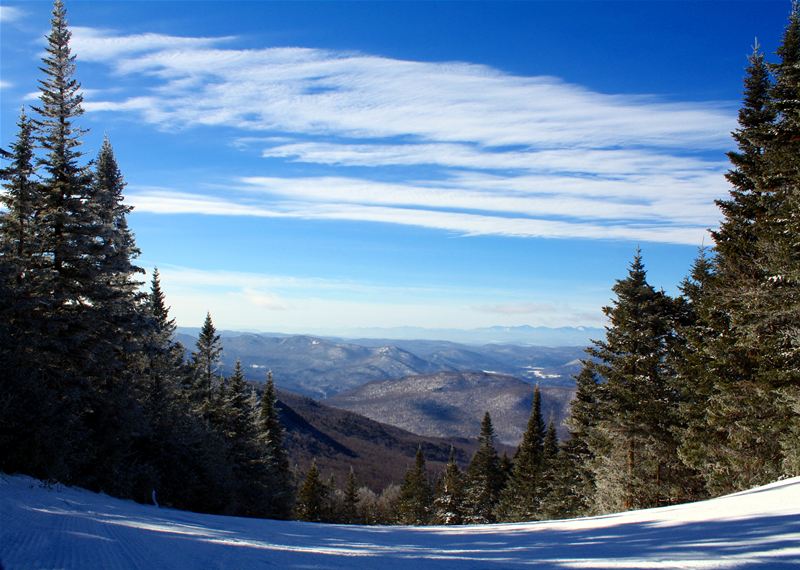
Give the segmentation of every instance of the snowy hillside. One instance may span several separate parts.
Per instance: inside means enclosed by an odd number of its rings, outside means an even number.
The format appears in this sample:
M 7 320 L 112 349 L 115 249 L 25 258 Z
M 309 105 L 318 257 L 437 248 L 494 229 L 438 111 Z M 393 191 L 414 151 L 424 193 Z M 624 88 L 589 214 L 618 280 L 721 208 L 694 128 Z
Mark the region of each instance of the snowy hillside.
M 0 566 L 5 570 L 58 568 L 82 570 L 220 568 L 382 568 L 457 568 L 461 569 L 527 567 L 540 570 L 571 568 L 681 569 L 728 568 L 800 568 L 800 477 L 734 495 L 700 503 L 569 521 L 458 527 L 364 527 L 269 521 L 204 515 L 140 505 L 77 489 L 46 488 L 31 478 L 0 476 Z

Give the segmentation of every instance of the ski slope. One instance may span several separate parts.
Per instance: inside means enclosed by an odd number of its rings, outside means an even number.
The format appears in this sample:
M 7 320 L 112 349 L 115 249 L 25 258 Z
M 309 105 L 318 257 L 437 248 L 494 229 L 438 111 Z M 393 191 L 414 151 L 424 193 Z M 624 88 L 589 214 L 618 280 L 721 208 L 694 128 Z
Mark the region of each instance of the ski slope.
M 479 569 L 533 568 L 538 570 L 582 568 L 663 569 L 755 568 L 766 569 L 800 569 L 800 477 L 737 494 L 699 503 L 566 521 L 457 527 L 373 527 L 284 522 L 205 515 L 141 505 L 74 488 L 47 488 L 29 477 L 0 475 L 0 567 L 5 570 L 32 569 L 73 569 L 78 570 L 155 569 L 374 568 L 383 570 L 440 568 Z

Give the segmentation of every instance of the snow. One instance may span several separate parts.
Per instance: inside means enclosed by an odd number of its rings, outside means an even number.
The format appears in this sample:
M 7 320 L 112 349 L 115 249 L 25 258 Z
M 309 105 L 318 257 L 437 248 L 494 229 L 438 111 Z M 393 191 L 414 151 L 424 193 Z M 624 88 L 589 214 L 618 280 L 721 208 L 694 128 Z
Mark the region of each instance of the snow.
M 0 476 L 0 567 L 5 570 L 32 569 L 93 569 L 266 568 L 378 568 L 382 570 L 442 568 L 477 569 L 534 568 L 538 570 L 563 569 L 719 569 L 736 568 L 787 569 L 800 567 L 800 477 L 737 494 L 700 503 L 565 521 L 457 527 L 373 527 L 284 522 L 205 515 L 141 505 L 74 488 L 48 487 L 26 476 Z

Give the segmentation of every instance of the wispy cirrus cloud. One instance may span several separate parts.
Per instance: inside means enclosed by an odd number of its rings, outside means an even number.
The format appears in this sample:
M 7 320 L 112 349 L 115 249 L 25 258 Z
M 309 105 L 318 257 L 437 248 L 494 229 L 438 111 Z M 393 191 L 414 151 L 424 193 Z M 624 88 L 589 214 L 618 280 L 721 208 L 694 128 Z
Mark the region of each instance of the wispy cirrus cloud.
M 0 23 L 8 23 L 17 21 L 23 18 L 25 14 L 23 10 L 17 7 L 7 6 L 0 5 Z
M 78 57 L 106 65 L 116 74 L 147 79 L 147 88 L 113 97 L 94 97 L 86 105 L 87 111 L 128 113 L 159 128 L 224 127 L 240 134 L 234 142 L 244 146 L 259 145 L 262 156 L 274 161 L 311 163 L 330 173 L 312 177 L 256 176 L 230 180 L 226 190 L 203 194 L 174 191 L 140 192 L 132 198 L 139 209 L 148 212 L 351 220 L 419 226 L 472 235 L 638 240 L 698 244 L 719 215 L 712 201 L 725 193 L 722 162 L 705 159 L 709 150 L 725 148 L 736 120 L 729 104 L 666 101 L 650 96 L 599 93 L 549 76 L 526 77 L 508 74 L 486 66 L 460 62 L 436 63 L 401 60 L 358 53 L 305 48 L 238 49 L 218 46 L 236 38 L 192 38 L 155 34 L 121 35 L 105 30 L 77 27 L 75 34 Z M 395 169 L 391 184 L 362 169 Z
M 132 192 L 129 197 L 130 203 L 140 212 L 163 214 L 189 214 L 320 220 L 357 221 L 422 227 L 447 231 L 466 236 L 493 235 L 516 237 L 568 238 L 642 241 L 688 244 L 692 245 L 700 243 L 705 235 L 704 227 L 645 223 L 606 224 L 523 217 L 518 215 L 502 216 L 483 213 L 472 213 L 425 209 L 421 208 L 324 202 L 271 201 L 262 206 L 250 199 L 237 196 L 222 198 L 187 192 L 153 191 Z

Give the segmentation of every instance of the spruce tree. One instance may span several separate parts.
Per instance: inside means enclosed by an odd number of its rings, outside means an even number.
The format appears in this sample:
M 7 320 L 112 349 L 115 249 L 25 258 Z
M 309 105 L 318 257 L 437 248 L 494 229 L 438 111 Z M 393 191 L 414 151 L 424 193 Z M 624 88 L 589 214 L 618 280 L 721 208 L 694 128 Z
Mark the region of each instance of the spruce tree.
M 420 446 L 416 453 L 414 466 L 407 470 L 401 488 L 398 509 L 400 523 L 414 525 L 425 525 L 429 520 L 432 495 L 426 469 L 424 455 Z
M 118 383 L 134 383 L 140 374 L 140 367 L 148 365 L 141 358 L 148 335 L 147 295 L 138 291 L 142 284 L 137 275 L 145 272 L 132 261 L 140 254 L 127 223 L 127 216 L 133 208 L 124 204 L 123 192 L 125 184 L 110 143 L 106 137 L 97 158 L 86 197 L 91 207 L 94 227 L 89 230 L 93 237 L 91 248 L 95 270 L 91 315 L 84 316 L 93 322 L 95 340 L 93 345 L 94 359 L 104 363 L 101 385 L 108 386 L 112 380 Z
M 583 362 L 582 369 L 576 377 L 576 392 L 570 406 L 570 413 L 567 422 L 570 438 L 565 442 L 562 455 L 561 475 L 562 479 L 561 484 L 552 499 L 558 505 L 558 516 L 572 516 L 593 514 L 596 490 L 593 471 L 594 457 L 591 444 L 597 423 L 600 419 L 602 412 L 600 405 L 601 398 L 597 375 L 593 371 L 594 361 L 588 360 Z
M 732 185 L 730 203 L 738 204 L 744 195 L 757 205 L 755 213 L 744 217 L 748 227 L 742 229 L 740 210 L 723 208 L 724 219 L 717 235 L 716 274 L 713 289 L 714 309 L 726 318 L 716 325 L 715 336 L 707 351 L 716 377 L 706 412 L 706 430 L 713 435 L 692 460 L 701 467 L 710 493 L 717 494 L 743 489 L 768 482 L 785 473 L 786 457 L 797 447 L 792 428 L 797 421 L 792 406 L 800 379 L 800 348 L 797 315 L 800 311 L 800 282 L 798 275 L 800 243 L 797 239 L 800 178 L 800 118 L 800 80 L 800 18 L 796 1 L 778 53 L 780 61 L 774 65 L 765 64 L 762 56 L 754 53 L 745 81 L 745 98 L 736 135 L 738 152 L 729 154 L 733 168 L 728 178 Z M 753 235 L 755 239 L 731 248 L 723 230 L 728 227 Z M 772 70 L 775 82 L 770 82 L 766 69 Z
M 272 518 L 286 518 L 290 515 L 294 498 L 292 480 L 289 465 L 288 454 L 284 445 L 284 431 L 280 421 L 277 404 L 277 397 L 272 373 L 269 371 L 261 403 L 259 422 L 261 433 L 261 444 L 264 461 L 267 493 L 267 500 L 266 510 Z
M 232 513 L 254 515 L 263 513 L 263 497 L 265 489 L 259 484 L 263 474 L 264 468 L 255 418 L 255 410 L 251 405 L 250 392 L 241 367 L 241 362 L 237 359 L 233 373 L 226 384 L 220 384 L 226 387 L 221 396 L 222 405 L 218 407 L 220 416 L 218 422 L 223 432 L 227 450 L 227 462 L 231 466 L 235 480 L 234 504 L 229 507 Z
M 539 506 L 543 496 L 542 477 L 545 430 L 541 407 L 541 393 L 537 384 L 534 390 L 532 408 L 527 427 L 516 453 L 509 481 L 502 494 L 498 511 L 502 520 L 515 521 L 536 520 L 539 515 Z
M 94 337 L 83 313 L 92 304 L 97 277 L 94 251 L 96 222 L 96 211 L 90 200 L 91 174 L 85 165 L 79 164 L 82 154 L 79 149 L 84 131 L 75 125 L 74 120 L 83 114 L 80 85 L 73 77 L 75 65 L 69 44 L 71 33 L 67 27 L 66 12 L 61 0 L 55 0 L 42 70 L 46 77 L 40 81 L 41 105 L 33 108 L 40 117 L 35 120 L 39 144 L 46 153 L 41 162 L 46 175 L 43 182 L 45 195 L 44 203 L 38 213 L 42 230 L 37 237 L 41 258 L 46 264 L 36 285 L 50 337 L 59 337 L 61 344 L 52 345 L 53 356 L 44 363 L 63 375 L 70 374 L 76 380 L 84 376 L 88 367 L 96 370 L 107 363 L 93 363 L 91 356 Z
M 348 524 L 357 524 L 362 522 L 358 510 L 358 488 L 354 471 L 351 465 L 344 492 L 341 516 L 342 522 Z
M 748 320 L 742 327 L 757 343 L 762 355 L 757 381 L 759 386 L 769 391 L 772 401 L 772 429 L 765 437 L 776 437 L 780 447 L 775 457 L 766 450 L 760 451 L 768 474 L 795 475 L 799 473 L 797 458 L 800 454 L 800 445 L 794 435 L 800 432 L 800 417 L 795 413 L 800 404 L 800 288 L 800 2 L 794 0 L 788 24 L 777 51 L 778 61 L 770 67 L 775 77 L 770 104 L 776 115 L 772 138 L 766 148 L 765 156 L 769 171 L 768 190 L 772 192 L 767 228 L 761 242 L 763 281 Z
M 481 432 L 479 438 L 479 446 L 467 470 L 465 488 L 465 522 L 476 523 L 491 523 L 496 521 L 496 509 L 501 490 L 502 477 L 500 470 L 500 461 L 494 443 L 494 432 L 490 415 L 487 411 L 481 423 Z
M 221 339 L 213 324 L 210 313 L 207 313 L 204 323 L 200 331 L 196 345 L 196 350 L 192 354 L 192 375 L 190 389 L 190 399 L 203 416 L 209 419 L 214 415 L 214 409 L 217 404 L 217 394 L 220 382 L 219 368 L 222 351 Z
M 37 234 L 40 230 L 37 226 L 36 214 L 42 203 L 42 189 L 35 177 L 33 124 L 22 109 L 19 120 L 17 139 L 11 146 L 6 158 L 11 163 L 0 171 L 0 179 L 4 181 L 3 186 L 4 192 L 0 199 L 6 210 L 0 214 L 0 254 L 4 263 L 12 268 L 13 288 L 18 291 L 23 290 L 26 276 L 34 270 L 38 251 L 36 246 Z M 22 298 L 17 298 L 14 305 L 22 302 Z
M 320 478 L 320 474 L 316 464 L 316 460 L 313 460 L 303 483 L 298 491 L 297 498 L 297 502 L 295 506 L 295 515 L 298 520 L 313 522 L 322 522 L 325 514 L 325 508 L 328 498 L 329 490 Z
M 46 462 L 51 461 L 57 449 L 44 451 L 42 443 L 51 439 L 47 433 L 51 408 L 57 406 L 58 398 L 47 391 L 38 372 L 38 354 L 43 344 L 40 332 L 40 323 L 35 317 L 38 304 L 34 288 L 42 263 L 38 256 L 37 238 L 39 231 L 36 214 L 41 207 L 43 191 L 35 176 L 33 125 L 23 111 L 20 116 L 16 141 L 10 146 L 10 152 L 0 151 L 2 158 L 9 163 L 0 172 L 4 193 L 0 194 L 0 201 L 6 208 L 0 212 L 0 370 L 0 390 L 5 395 L 0 406 L 0 470 L 8 472 L 22 471 L 37 475 L 47 475 Z
M 454 525 L 462 524 L 464 520 L 464 487 L 463 475 L 455 459 L 455 449 L 451 447 L 449 458 L 433 503 L 433 515 L 432 520 L 435 524 Z
M 641 252 L 637 250 L 626 278 L 617 281 L 613 288 L 616 298 L 604 311 L 609 321 L 605 341 L 594 341 L 590 354 L 598 360 L 593 369 L 604 381 L 600 395 L 598 412 L 599 420 L 593 429 L 592 452 L 594 462 L 592 468 L 597 489 L 597 501 L 601 510 L 613 511 L 654 506 L 673 501 L 682 474 L 677 456 L 677 442 L 670 428 L 677 412 L 676 397 L 668 381 L 671 375 L 666 363 L 666 355 L 670 346 L 674 321 L 674 303 L 662 292 L 656 291 L 647 281 Z

